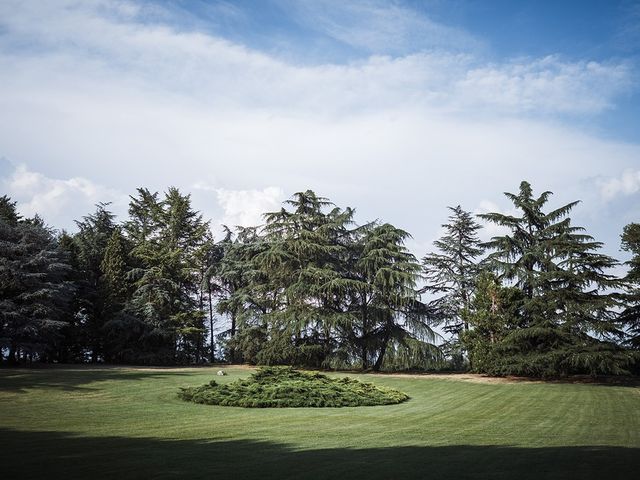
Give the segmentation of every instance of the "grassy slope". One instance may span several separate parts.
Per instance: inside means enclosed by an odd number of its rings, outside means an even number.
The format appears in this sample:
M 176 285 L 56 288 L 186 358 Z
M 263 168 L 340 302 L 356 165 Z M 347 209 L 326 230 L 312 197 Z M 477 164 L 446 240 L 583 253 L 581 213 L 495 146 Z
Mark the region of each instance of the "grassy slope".
M 562 384 L 481 384 L 439 379 L 412 379 L 366 375 L 357 377 L 406 392 L 412 399 L 404 404 L 378 407 L 290 409 L 248 409 L 191 404 L 177 399 L 177 387 L 201 385 L 211 379 L 217 369 L 168 370 L 54 369 L 46 370 L 0 370 L 0 474 L 9 479 L 27 471 L 27 477 L 102 478 L 337 478 L 603 478 L 634 478 L 640 468 L 640 389 L 630 387 Z M 245 369 L 229 369 L 227 377 L 215 377 L 218 382 L 229 382 L 251 373 Z

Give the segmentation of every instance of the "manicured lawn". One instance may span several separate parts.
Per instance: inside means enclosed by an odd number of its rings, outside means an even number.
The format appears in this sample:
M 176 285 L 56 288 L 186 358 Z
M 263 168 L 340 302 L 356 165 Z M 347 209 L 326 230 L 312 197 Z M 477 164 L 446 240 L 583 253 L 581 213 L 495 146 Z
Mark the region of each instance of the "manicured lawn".
M 176 396 L 179 386 L 199 386 L 214 377 L 218 368 L 176 369 L 51 368 L 39 369 L 0 370 L 0 478 L 207 478 L 212 479 L 235 478 L 365 478 L 369 479 L 436 478 L 520 479 L 557 478 L 636 478 L 640 471 L 640 387 L 571 384 L 518 383 L 484 384 L 444 379 L 406 378 L 366 375 L 356 377 L 407 392 L 412 398 L 403 404 L 375 407 L 274 409 L 249 409 L 200 405 L 182 401 Z M 226 377 L 215 377 L 218 382 L 229 382 L 249 374 L 248 369 L 230 368 Z

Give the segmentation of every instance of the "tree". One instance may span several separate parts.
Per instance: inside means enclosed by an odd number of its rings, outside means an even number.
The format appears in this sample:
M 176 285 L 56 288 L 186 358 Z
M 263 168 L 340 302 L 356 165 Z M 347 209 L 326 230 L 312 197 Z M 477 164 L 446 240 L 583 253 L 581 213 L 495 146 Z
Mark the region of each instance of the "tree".
M 419 299 L 416 283 L 420 275 L 420 266 L 404 245 L 407 233 L 388 224 L 370 223 L 360 227 L 353 226 L 354 209 L 337 207 L 327 199 L 308 190 L 294 194 L 281 210 L 265 214 L 265 225 L 240 241 L 227 242 L 219 273 L 221 284 L 228 294 L 219 304 L 220 311 L 231 314 L 233 339 L 229 344 L 232 351 L 241 351 L 244 359 L 262 363 L 285 363 L 311 366 L 351 367 L 357 360 L 367 369 L 423 367 L 440 354 L 432 342 L 434 334 L 428 324 L 431 312 Z M 239 320 L 236 334 L 234 319 Z
M 130 247 L 122 232 L 121 227 L 116 227 L 107 243 L 101 264 L 100 292 L 103 296 L 103 308 L 106 321 L 102 328 L 104 337 L 104 354 L 106 362 L 120 362 L 135 361 L 137 357 L 135 352 L 138 348 L 137 344 L 142 328 L 139 320 L 127 312 L 126 308 L 131 294 L 132 286 L 127 275 L 131 267 L 129 257 Z
M 492 373 L 496 371 L 496 366 L 500 364 L 502 352 L 500 352 L 498 347 L 509 332 L 521 327 L 521 321 L 520 308 L 522 304 L 522 291 L 515 287 L 504 287 L 496 276 L 488 272 L 481 272 L 476 280 L 475 291 L 469 309 L 467 318 L 471 328 L 461 332 L 460 339 L 468 353 L 472 368 L 477 371 Z
M 363 368 L 367 368 L 373 359 L 372 370 L 381 370 L 387 353 L 392 347 L 395 361 L 403 360 L 405 369 L 427 364 L 440 356 L 440 352 L 433 344 L 436 337 L 429 323 L 432 313 L 419 299 L 419 294 L 416 287 L 422 267 L 404 245 L 405 240 L 410 237 L 408 233 L 388 223 L 374 226 L 365 233 L 362 242 L 362 251 L 356 265 L 363 287 L 360 307 L 362 311 L 361 336 Z
M 36 359 L 46 361 L 56 354 L 61 337 L 60 330 L 65 324 L 64 317 L 73 292 L 73 285 L 68 278 L 71 268 L 67 261 L 65 253 L 59 246 L 53 233 L 38 216 L 31 219 L 22 219 L 17 213 L 14 202 L 5 196 L 0 199 L 0 282 L 0 344 L 2 349 L 8 348 L 8 362 L 16 364 L 22 354 L 23 359 Z
M 83 326 L 87 346 L 91 351 L 91 362 L 96 362 L 100 359 L 104 360 L 104 325 L 111 318 L 105 302 L 108 297 L 102 277 L 103 272 L 101 267 L 109 240 L 116 228 L 115 215 L 107 208 L 109 204 L 99 202 L 96 206 L 96 211 L 76 222 L 79 231 L 73 238 L 76 247 L 75 251 L 80 273 L 78 297 L 78 303 L 79 309 L 77 313 Z
M 605 271 L 618 264 L 614 259 L 598 252 L 602 244 L 583 232 L 584 228 L 572 226 L 568 215 L 578 202 L 573 202 L 546 213 L 542 210 L 553 193 L 547 191 L 535 198 L 529 183 L 521 182 L 519 194 L 505 193 L 522 215 L 517 216 L 494 213 L 480 215 L 485 219 L 510 230 L 509 234 L 495 237 L 485 245 L 494 251 L 488 257 L 488 264 L 505 282 L 510 282 L 522 291 L 519 327 L 510 331 L 497 345 L 500 361 L 490 372 L 500 374 L 553 375 L 573 373 L 623 373 L 633 359 L 611 341 L 622 334 L 615 320 L 615 298 L 609 291 L 619 286 L 619 281 Z
M 630 269 L 624 279 L 625 292 L 623 298 L 625 307 L 620 316 L 620 320 L 627 329 L 628 337 L 627 343 L 636 349 L 640 348 L 640 224 L 636 223 L 632 223 L 625 226 L 621 237 L 622 243 L 622 250 L 632 253 L 632 258 L 626 263 Z
M 16 202 L 11 200 L 7 195 L 3 195 L 0 199 L 0 219 L 8 225 L 12 226 L 16 226 L 21 219 L 21 216 L 17 213 Z
M 453 340 L 447 344 L 451 351 L 461 358 L 460 345 L 460 332 L 469 330 L 469 318 L 471 314 L 471 304 L 476 285 L 476 281 L 480 271 L 480 267 L 477 259 L 483 254 L 484 250 L 478 237 L 478 231 L 482 228 L 474 219 L 472 214 L 465 211 L 459 206 L 448 208 L 452 213 L 448 219 L 448 223 L 442 225 L 445 231 L 444 235 L 433 243 L 439 252 L 426 255 L 423 259 L 423 263 L 426 285 L 423 291 L 436 297 L 430 303 L 431 307 L 444 324 L 445 331 L 454 335 Z
M 333 311 L 331 301 L 330 283 L 339 277 L 338 260 L 342 247 L 336 240 L 351 220 L 351 209 L 344 212 L 325 198 L 317 196 L 312 190 L 295 193 L 284 205 L 291 208 L 265 214 L 266 223 L 262 231 L 263 250 L 253 256 L 251 269 L 254 274 L 251 283 L 251 298 L 258 299 L 257 305 L 268 329 L 267 342 L 257 358 L 264 363 L 303 363 L 307 365 L 320 366 L 332 350 Z
M 259 238 L 256 227 L 237 227 L 235 237 L 231 229 L 225 226 L 225 236 L 216 245 L 219 261 L 213 264 L 207 275 L 207 282 L 210 293 L 209 298 L 215 297 L 217 301 L 216 309 L 218 313 L 228 317 L 230 321 L 229 328 L 220 333 L 219 337 L 226 339 L 227 355 L 230 361 L 235 362 L 242 360 L 255 363 L 257 354 L 266 340 L 266 333 L 262 320 L 257 319 L 269 310 L 260 299 L 262 295 L 256 289 L 256 285 L 261 283 L 253 264 L 254 257 L 264 249 L 266 244 Z M 241 339 L 235 338 L 239 328 L 245 330 Z M 246 339 L 251 339 L 247 344 Z
M 199 251 L 206 242 L 209 227 L 200 214 L 192 209 L 190 195 L 182 195 L 177 188 L 168 188 L 163 199 L 145 189 L 138 189 L 138 197 L 132 197 L 129 210 L 130 220 L 124 225 L 127 235 L 133 246 L 131 253 L 133 267 L 129 273 L 134 283 L 127 309 L 144 323 L 145 327 L 141 340 L 146 351 L 144 355 L 145 361 L 168 363 L 197 360 L 202 356 L 204 333 L 204 313 L 199 307 L 198 294 L 202 283 L 200 266 L 197 262 Z
M 223 252 L 219 244 L 215 242 L 211 232 L 207 231 L 201 246 L 196 253 L 196 262 L 199 267 L 199 291 L 198 295 L 199 311 L 208 313 L 204 316 L 208 317 L 209 347 L 208 358 L 211 363 L 215 363 L 215 352 L 214 325 L 215 321 L 214 312 L 214 296 L 218 288 L 216 281 L 216 273 L 219 268 L 223 256 Z

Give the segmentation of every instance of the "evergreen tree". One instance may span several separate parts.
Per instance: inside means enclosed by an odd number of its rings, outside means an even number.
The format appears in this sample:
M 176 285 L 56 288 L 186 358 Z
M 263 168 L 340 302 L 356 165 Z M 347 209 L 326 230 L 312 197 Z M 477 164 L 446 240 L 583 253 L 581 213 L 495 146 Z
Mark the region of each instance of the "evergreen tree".
M 636 223 L 632 223 L 625 226 L 621 239 L 622 241 L 622 249 L 631 253 L 633 257 L 627 263 L 629 270 L 625 278 L 625 292 L 623 298 L 625 307 L 621 314 L 620 319 L 627 330 L 628 336 L 628 343 L 635 348 L 640 348 L 640 224 Z
M 481 272 L 476 280 L 475 291 L 469 307 L 467 318 L 471 328 L 461 332 L 460 339 L 468 353 L 472 368 L 477 371 L 493 373 L 500 362 L 501 353 L 498 347 L 509 332 L 521 327 L 520 308 L 522 304 L 522 291 L 515 287 L 504 287 L 496 276 L 488 272 Z
M 76 222 L 79 232 L 74 236 L 78 265 L 81 275 L 78 294 L 79 298 L 79 307 L 78 315 L 83 326 L 88 349 L 90 349 L 92 362 L 96 362 L 100 359 L 104 360 L 104 324 L 110 320 L 110 313 L 107 308 L 106 301 L 108 294 L 102 281 L 102 270 L 101 266 L 109 240 L 116 228 L 115 215 L 107 208 L 109 204 L 99 203 L 96 207 L 96 211 Z
M 281 210 L 264 215 L 266 222 L 259 235 L 254 229 L 251 240 L 229 245 L 222 261 L 222 278 L 234 280 L 233 293 L 219 303 L 220 311 L 233 312 L 241 327 L 229 346 L 242 351 L 244 358 L 260 363 L 290 363 L 311 366 L 349 367 L 358 359 L 366 369 L 423 367 L 440 355 L 432 343 L 435 334 L 428 325 L 431 311 L 419 301 L 416 283 L 420 275 L 420 266 L 403 244 L 408 234 L 390 225 L 367 224 L 361 227 L 353 227 L 353 210 L 339 208 L 311 191 L 295 193 Z
M 448 219 L 448 223 L 442 225 L 445 234 L 433 243 L 439 252 L 426 255 L 423 259 L 423 263 L 426 285 L 423 291 L 435 297 L 430 303 L 431 307 L 444 324 L 444 330 L 455 336 L 445 345 L 455 357 L 461 357 L 459 337 L 462 331 L 469 331 L 469 319 L 471 312 L 471 304 L 480 267 L 478 261 L 484 250 L 478 237 L 478 231 L 482 228 L 474 219 L 472 214 L 465 211 L 459 206 L 448 208 L 452 213 Z
M 218 300 L 217 312 L 229 318 L 229 328 L 220 334 L 221 338 L 226 339 L 227 355 L 230 361 L 235 362 L 242 360 L 253 363 L 257 363 L 257 355 L 266 341 L 266 323 L 262 317 L 269 312 L 272 302 L 265 288 L 265 274 L 257 269 L 253 259 L 267 248 L 267 244 L 259 236 L 256 227 L 237 227 L 235 237 L 229 228 L 225 227 L 226 235 L 218 244 L 221 254 L 220 262 L 213 272 L 212 282 Z
M 142 326 L 139 320 L 125 310 L 131 293 L 131 283 L 128 278 L 128 273 L 130 268 L 129 255 L 130 248 L 120 228 L 116 226 L 106 246 L 101 264 L 100 291 L 103 296 L 104 314 L 107 320 L 103 326 L 105 361 L 121 363 L 135 361 L 137 357 L 135 352 L 138 347 L 137 342 L 142 330 Z
M 359 342 L 363 346 L 362 363 L 364 369 L 371 365 L 374 370 L 381 370 L 386 360 L 395 363 L 396 368 L 400 360 L 402 368 L 424 367 L 440 357 L 440 351 L 433 344 L 436 336 L 430 326 L 432 312 L 419 299 L 419 294 L 416 288 L 422 267 L 403 244 L 410 234 L 389 224 L 371 226 L 362 238 L 362 250 L 356 265 L 356 269 L 362 281 L 363 290 L 359 307 L 362 313 L 360 328 L 362 333 Z
M 480 216 L 510 230 L 510 234 L 495 237 L 486 245 L 495 251 L 488 257 L 488 263 L 506 282 L 511 282 L 522 291 L 519 328 L 511 330 L 496 346 L 499 360 L 489 372 L 503 374 L 552 375 L 580 372 L 593 374 L 600 373 L 623 373 L 632 358 L 610 341 L 620 334 L 613 309 L 616 304 L 615 297 L 607 291 L 619 286 L 619 282 L 605 271 L 618 263 L 614 259 L 598 252 L 602 245 L 583 232 L 584 228 L 572 226 L 568 216 L 576 201 L 546 213 L 542 210 L 553 193 L 545 192 L 535 198 L 528 182 L 521 182 L 519 194 L 505 193 L 520 212 L 520 216 L 491 213 Z
M 83 324 L 83 320 L 79 313 L 83 307 L 84 301 L 80 294 L 81 288 L 84 284 L 84 274 L 80 265 L 78 245 L 73 236 L 65 231 L 63 231 L 58 238 L 58 244 L 66 259 L 71 268 L 68 277 L 68 281 L 72 283 L 74 287 L 74 294 L 66 309 L 63 319 L 65 324 L 60 331 L 62 338 L 59 343 L 59 350 L 57 354 L 57 360 L 61 363 L 69 363 L 82 362 L 86 361 L 86 355 L 87 335 Z
M 350 221 L 351 211 L 343 212 L 326 199 L 318 196 L 311 190 L 293 194 L 292 199 L 285 202 L 286 208 L 265 215 L 266 223 L 263 230 L 264 250 L 253 257 L 252 261 L 254 298 L 259 298 L 265 320 L 269 322 L 268 340 L 259 356 L 261 363 L 299 363 L 320 366 L 332 349 L 333 312 L 330 305 L 329 284 L 340 275 L 336 267 L 341 247 L 335 240 L 339 230 L 345 228 Z
M 8 350 L 8 361 L 15 364 L 21 359 L 48 361 L 57 354 L 61 337 L 60 330 L 65 324 L 64 320 L 66 311 L 73 292 L 73 285 L 68 279 L 71 268 L 63 251 L 59 246 L 53 233 L 38 216 L 32 219 L 21 219 L 9 198 L 5 196 L 0 199 L 0 347 Z
M 3 195 L 0 199 L 0 219 L 8 225 L 12 226 L 16 226 L 21 219 L 21 216 L 17 213 L 16 202 L 11 200 L 7 195 Z
M 138 189 L 138 197 L 132 197 L 129 210 L 130 218 L 124 227 L 133 246 L 131 254 L 134 267 L 130 273 L 134 283 L 128 310 L 145 324 L 145 329 L 141 340 L 145 349 L 144 361 L 170 363 L 177 361 L 188 362 L 201 355 L 204 332 L 204 314 L 199 307 L 198 296 L 201 283 L 200 273 L 201 269 L 197 262 L 198 251 L 206 241 L 208 223 L 204 222 L 201 215 L 192 209 L 189 195 L 182 195 L 177 188 L 170 188 L 166 193 L 164 199 L 160 201 L 157 193 L 152 193 L 145 189 Z
M 203 332 L 201 341 L 203 352 L 202 361 L 206 357 L 211 363 L 215 363 L 215 330 L 214 325 L 216 321 L 214 314 L 214 297 L 217 290 L 217 285 L 215 282 L 215 273 L 219 267 L 222 257 L 222 250 L 219 245 L 215 242 L 211 232 L 206 231 L 201 247 L 196 251 L 196 263 L 199 267 L 198 271 L 199 277 L 198 276 L 199 285 L 198 300 L 199 310 L 204 314 L 206 326 L 209 336 L 209 345 L 208 352 L 205 352 L 206 332 Z

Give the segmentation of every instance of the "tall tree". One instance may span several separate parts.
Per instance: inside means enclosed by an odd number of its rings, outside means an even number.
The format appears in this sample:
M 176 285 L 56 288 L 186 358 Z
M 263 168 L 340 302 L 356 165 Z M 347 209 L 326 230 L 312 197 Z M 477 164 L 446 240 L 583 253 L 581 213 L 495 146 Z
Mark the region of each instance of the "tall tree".
M 131 283 L 128 278 L 128 273 L 130 268 L 129 253 L 130 247 L 123 235 L 120 227 L 116 227 L 107 243 L 101 264 L 100 290 L 103 297 L 103 308 L 106 321 L 102 328 L 104 337 L 104 351 L 105 361 L 122 363 L 136 360 L 137 343 L 141 329 L 139 321 L 127 312 L 126 308 L 131 292 Z
M 206 241 L 208 223 L 203 221 L 202 216 L 192 208 L 190 196 L 181 194 L 177 188 L 168 188 L 163 199 L 145 189 L 138 189 L 138 197 L 132 197 L 129 210 L 130 219 L 125 225 L 128 236 L 133 245 L 131 254 L 134 266 L 130 274 L 134 281 L 133 290 L 128 309 L 145 323 L 146 329 L 142 339 L 149 361 L 165 363 L 190 361 L 201 355 L 204 332 L 204 314 L 199 307 L 198 296 L 201 283 L 200 273 L 201 269 L 197 262 L 198 251 Z
M 98 203 L 94 213 L 84 216 L 82 220 L 76 221 L 78 231 L 74 238 L 81 277 L 79 285 L 79 308 L 78 315 L 81 319 L 86 335 L 87 346 L 91 351 L 91 360 L 95 362 L 104 357 L 104 325 L 109 319 L 109 313 L 106 308 L 105 300 L 108 294 L 104 289 L 104 284 L 101 280 L 102 274 L 101 266 L 109 240 L 116 228 L 115 216 L 109 209 L 107 203 Z
M 225 236 L 216 244 L 218 261 L 214 263 L 207 273 L 207 285 L 210 299 L 217 299 L 216 312 L 229 318 L 229 327 L 218 335 L 226 341 L 228 359 L 233 362 L 242 360 L 255 362 L 258 349 L 257 341 L 261 346 L 265 338 L 262 321 L 257 318 L 269 310 L 264 303 L 262 292 L 257 291 L 256 285 L 262 283 L 253 265 L 253 258 L 265 248 L 265 243 L 260 240 L 255 227 L 237 227 L 235 236 L 232 230 L 225 226 Z M 239 328 L 244 330 L 241 339 L 235 338 Z M 213 317 L 212 308 L 209 315 Z
M 468 353 L 472 369 L 477 371 L 495 373 L 496 366 L 500 363 L 502 353 L 499 348 L 505 337 L 512 331 L 521 327 L 521 319 L 522 291 L 516 287 L 505 287 L 494 274 L 487 272 L 481 272 L 477 278 L 474 293 L 467 318 L 471 328 L 461 332 L 460 339 Z
M 356 268 L 366 286 L 362 305 L 362 339 L 364 347 L 362 358 L 364 368 L 368 367 L 371 358 L 373 370 L 381 370 L 391 346 L 397 361 L 402 357 L 406 363 L 403 368 L 415 367 L 427 364 L 439 356 L 440 352 L 433 344 L 436 336 L 430 325 L 432 313 L 419 299 L 417 284 L 422 268 L 416 259 L 407 249 L 404 244 L 410 234 L 390 224 L 375 225 L 367 231 L 362 240 L 362 251 L 357 263 Z
M 621 314 L 620 320 L 627 330 L 628 336 L 628 343 L 635 348 L 640 348 L 640 224 L 636 223 L 632 223 L 625 226 L 621 239 L 622 241 L 622 249 L 631 253 L 633 257 L 627 263 L 629 270 L 624 279 L 625 283 L 624 301 L 625 307 Z
M 335 242 L 334 234 L 349 222 L 349 215 L 344 216 L 328 199 L 316 195 L 312 190 L 295 193 L 285 204 L 286 208 L 265 215 L 266 223 L 263 230 L 263 240 L 267 247 L 253 258 L 253 270 L 258 274 L 254 280 L 254 289 L 261 301 L 269 326 L 269 341 L 261 353 L 262 360 L 266 362 L 303 362 L 320 366 L 331 350 L 332 315 L 328 308 L 327 284 L 339 275 L 336 269 L 336 257 L 340 255 L 341 246 Z
M 423 258 L 423 263 L 426 285 L 422 291 L 436 297 L 428 303 L 444 324 L 444 330 L 453 335 L 453 339 L 447 345 L 453 356 L 461 357 L 459 337 L 462 331 L 469 331 L 469 318 L 471 314 L 471 304 L 480 270 L 479 259 L 484 250 L 478 237 L 478 232 L 481 228 L 471 213 L 465 211 L 459 206 L 447 208 L 452 212 L 447 223 L 442 225 L 445 233 L 433 243 L 437 249 L 437 253 L 430 253 Z
M 57 353 L 66 311 L 73 292 L 73 285 L 69 280 L 70 266 L 64 251 L 60 248 L 53 233 L 38 216 L 32 219 L 21 219 L 16 210 L 15 205 L 7 196 L 0 198 L 0 345 L 8 350 L 8 362 L 17 363 L 20 357 L 45 361 L 49 360 Z
M 488 263 L 502 279 L 513 284 L 522 291 L 523 297 L 520 309 L 521 319 L 519 327 L 509 332 L 496 347 L 503 353 L 491 372 L 539 375 L 554 375 L 576 372 L 595 373 L 623 373 L 632 358 L 610 341 L 621 333 L 615 321 L 615 297 L 608 291 L 619 286 L 618 280 L 606 272 L 617 263 L 614 259 L 598 252 L 602 245 L 584 232 L 583 228 L 573 226 L 568 215 L 578 202 L 573 202 L 548 212 L 543 211 L 552 193 L 547 191 L 536 198 L 529 183 L 521 182 L 519 194 L 505 193 L 520 213 L 519 216 L 494 213 L 480 215 L 485 219 L 510 230 L 509 234 L 495 237 L 486 245 L 494 250 L 488 258 Z

